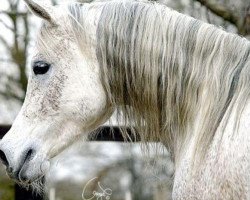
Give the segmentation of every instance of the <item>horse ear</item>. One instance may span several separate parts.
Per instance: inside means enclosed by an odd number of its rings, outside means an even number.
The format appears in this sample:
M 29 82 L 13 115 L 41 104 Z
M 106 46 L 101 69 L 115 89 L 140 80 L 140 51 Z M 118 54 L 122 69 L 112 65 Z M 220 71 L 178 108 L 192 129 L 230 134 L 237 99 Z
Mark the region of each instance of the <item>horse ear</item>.
M 52 23 L 54 22 L 52 16 L 52 6 L 45 5 L 43 4 L 39 4 L 35 2 L 32 0 L 24 0 L 26 3 L 28 7 L 31 11 L 33 13 L 39 17 L 46 20 L 47 21 L 51 22 Z

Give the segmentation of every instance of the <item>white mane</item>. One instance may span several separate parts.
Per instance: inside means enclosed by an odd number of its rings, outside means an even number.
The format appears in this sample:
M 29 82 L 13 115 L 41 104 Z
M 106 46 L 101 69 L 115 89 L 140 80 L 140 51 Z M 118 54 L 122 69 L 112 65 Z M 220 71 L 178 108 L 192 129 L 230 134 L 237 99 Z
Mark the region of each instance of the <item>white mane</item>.
M 98 23 L 97 38 L 97 57 L 101 67 L 103 84 L 110 99 L 120 110 L 127 125 L 135 129 L 141 134 L 141 138 L 146 141 L 151 140 L 163 141 L 176 155 L 191 135 L 199 133 L 197 144 L 197 152 L 205 153 L 212 140 L 215 133 L 221 122 L 229 116 L 233 107 L 238 106 L 238 114 L 243 110 L 246 101 L 249 97 L 250 89 L 249 69 L 250 65 L 250 43 L 245 39 L 233 34 L 228 33 L 218 28 L 177 12 L 161 5 L 137 2 L 109 2 L 104 6 Z M 83 25 L 82 10 L 78 3 L 69 7 L 70 13 L 74 18 L 76 35 L 84 34 L 79 28 L 79 24 Z

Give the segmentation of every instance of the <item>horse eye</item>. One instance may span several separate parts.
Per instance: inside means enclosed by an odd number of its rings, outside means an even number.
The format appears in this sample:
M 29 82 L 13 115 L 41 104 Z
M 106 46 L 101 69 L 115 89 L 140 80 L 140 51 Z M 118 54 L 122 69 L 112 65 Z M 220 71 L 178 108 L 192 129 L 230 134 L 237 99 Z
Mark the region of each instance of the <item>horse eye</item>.
M 43 74 L 47 73 L 50 67 L 50 64 L 47 63 L 43 61 L 37 61 L 35 62 L 34 62 L 33 66 L 33 70 L 35 75 Z

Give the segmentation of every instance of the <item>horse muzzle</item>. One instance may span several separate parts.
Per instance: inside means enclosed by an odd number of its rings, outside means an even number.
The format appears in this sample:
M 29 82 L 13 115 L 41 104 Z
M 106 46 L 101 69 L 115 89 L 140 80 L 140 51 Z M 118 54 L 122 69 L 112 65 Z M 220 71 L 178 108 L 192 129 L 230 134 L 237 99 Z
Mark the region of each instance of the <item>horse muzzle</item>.
M 45 172 L 45 168 L 49 168 L 48 167 L 49 162 L 44 159 L 41 155 L 39 156 L 36 149 L 32 147 L 29 147 L 24 150 L 23 150 L 16 148 L 14 150 L 10 147 L 11 146 L 1 142 L 0 147 L 0 158 L 1 162 L 5 165 L 7 173 L 11 179 L 12 179 L 21 184 L 26 185 L 38 180 L 39 179 L 44 176 Z
M 15 166 L 14 166 L 10 164 L 11 155 L 4 152 L 9 152 L 2 149 L 0 149 L 0 159 L 5 166 L 6 166 L 6 170 L 8 174 L 11 178 L 16 180 L 20 182 L 25 182 L 27 181 L 27 177 L 24 174 L 25 169 L 28 164 L 28 163 L 34 156 L 35 152 L 34 149 L 31 148 L 21 153 L 20 158 L 19 164 Z

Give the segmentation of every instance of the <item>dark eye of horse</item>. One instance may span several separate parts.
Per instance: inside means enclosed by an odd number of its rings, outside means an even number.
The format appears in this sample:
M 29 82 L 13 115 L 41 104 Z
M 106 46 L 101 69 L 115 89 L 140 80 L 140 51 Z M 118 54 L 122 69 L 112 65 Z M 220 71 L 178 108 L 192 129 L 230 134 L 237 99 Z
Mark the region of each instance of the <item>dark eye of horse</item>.
M 35 75 L 39 75 L 47 73 L 50 67 L 50 64 L 47 63 L 43 61 L 37 61 L 33 63 L 33 70 Z

